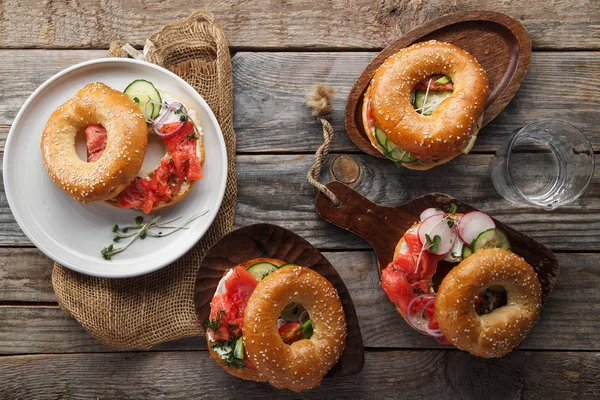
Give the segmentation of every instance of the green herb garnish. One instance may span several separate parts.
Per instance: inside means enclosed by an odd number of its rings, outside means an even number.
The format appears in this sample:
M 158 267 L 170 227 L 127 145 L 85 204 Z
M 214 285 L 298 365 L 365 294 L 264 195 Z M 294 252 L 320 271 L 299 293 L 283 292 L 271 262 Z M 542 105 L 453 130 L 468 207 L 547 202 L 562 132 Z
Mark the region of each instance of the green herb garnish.
M 456 221 L 452 220 L 448 220 L 447 223 L 449 228 L 452 228 L 454 226 L 454 222 Z
M 119 227 L 116 223 L 112 228 L 112 232 L 117 232 L 119 229 Z
M 434 254 L 438 249 L 441 238 L 439 235 L 434 235 L 433 239 L 427 234 L 425 235 L 428 245 L 427 249 Z
M 451 214 L 455 214 L 457 210 L 457 207 L 455 203 L 451 203 L 451 205 L 450 205 L 448 213 Z
M 220 357 L 227 367 L 232 366 L 239 369 L 246 368 L 246 366 L 243 360 L 235 356 L 235 344 L 239 337 L 234 337 L 227 341 L 217 341 L 212 343 L 211 345 L 214 350 L 218 349 L 226 352 L 218 352 Z
M 310 339 L 312 337 L 313 333 L 312 321 L 313 320 L 309 319 L 302 324 L 301 323 L 300 328 L 303 333 L 303 337 L 306 339 Z
M 214 320 L 209 320 L 206 324 L 206 329 L 209 329 L 216 333 L 223 325 L 222 321 L 226 314 L 225 310 L 221 310 L 217 312 L 217 313 Z
M 181 122 L 185 122 L 187 118 L 186 117 L 185 115 L 181 115 L 180 118 L 179 118 Z
M 133 100 L 137 105 L 140 101 L 138 97 L 134 97 Z
M 118 225 L 113 226 L 112 231 L 117 234 L 112 238 L 115 243 L 125 238 L 131 238 L 124 246 L 116 248 L 111 244 L 101 250 L 101 254 L 105 260 L 111 260 L 112 256 L 123 251 L 133 243 L 137 238 L 144 239 L 149 236 L 152 237 L 164 237 L 183 229 L 189 229 L 185 226 L 194 220 L 206 214 L 209 210 L 206 210 L 191 217 L 182 224 L 178 226 L 171 226 L 167 225 L 181 218 L 179 217 L 163 223 L 158 223 L 160 216 L 156 217 L 147 223 L 143 224 L 144 220 L 143 217 L 139 216 L 134 218 L 135 225 L 122 228 L 121 231 L 115 229 Z M 161 230 L 157 233 L 151 230 L 154 228 L 158 228 Z M 169 231 L 163 233 L 164 229 L 169 229 Z M 128 233 L 131 229 L 132 232 Z

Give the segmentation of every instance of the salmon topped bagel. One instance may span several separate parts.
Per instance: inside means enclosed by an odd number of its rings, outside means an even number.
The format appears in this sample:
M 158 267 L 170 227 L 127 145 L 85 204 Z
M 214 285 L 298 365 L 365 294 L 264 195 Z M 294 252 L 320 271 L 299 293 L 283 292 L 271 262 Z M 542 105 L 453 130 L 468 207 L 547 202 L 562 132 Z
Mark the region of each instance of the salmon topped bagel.
M 443 344 L 452 344 L 475 355 L 486 358 L 503 356 L 513 350 L 533 327 L 538 318 L 541 307 L 541 288 L 536 272 L 525 260 L 512 252 L 508 237 L 503 231 L 497 228 L 493 219 L 478 210 L 462 214 L 456 213 L 456 206 L 452 205 L 448 211 L 432 208 L 423 211 L 418 222 L 405 233 L 396 246 L 393 260 L 382 272 L 381 286 L 400 314 L 412 328 L 423 334 L 431 336 Z M 441 261 L 453 266 L 437 288 L 433 278 Z
M 205 327 L 210 355 L 229 373 L 243 379 L 258 381 L 269 381 L 274 387 L 299 391 L 317 387 L 326 373 L 336 364 L 344 349 L 346 341 L 346 326 L 345 315 L 337 292 L 328 280 L 313 270 L 276 259 L 262 258 L 248 261 L 228 270 L 219 283 L 211 304 L 210 317 Z

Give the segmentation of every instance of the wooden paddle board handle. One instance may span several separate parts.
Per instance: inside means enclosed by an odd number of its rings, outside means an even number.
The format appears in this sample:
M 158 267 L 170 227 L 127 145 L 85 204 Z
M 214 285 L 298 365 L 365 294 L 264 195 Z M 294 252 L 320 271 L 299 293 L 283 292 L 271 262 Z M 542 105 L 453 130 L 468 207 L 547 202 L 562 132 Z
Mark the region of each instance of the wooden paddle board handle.
M 384 268 L 392 261 L 395 247 L 399 240 L 407 229 L 415 221 L 414 217 L 408 214 L 399 207 L 389 207 L 379 205 L 369 200 L 348 186 L 338 181 L 334 181 L 326 185 L 340 200 L 342 204 L 337 207 L 323 194 L 319 193 L 316 200 L 316 209 L 319 215 L 327 221 L 362 237 L 372 246 L 376 253 L 380 269 Z

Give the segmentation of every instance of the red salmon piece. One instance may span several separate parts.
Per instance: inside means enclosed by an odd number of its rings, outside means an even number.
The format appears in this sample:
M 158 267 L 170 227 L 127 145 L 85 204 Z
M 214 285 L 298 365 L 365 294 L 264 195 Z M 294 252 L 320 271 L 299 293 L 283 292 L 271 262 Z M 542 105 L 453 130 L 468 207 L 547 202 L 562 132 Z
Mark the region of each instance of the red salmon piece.
M 227 292 L 231 297 L 233 301 L 243 312 L 250 297 L 256 287 L 257 283 L 256 279 L 243 267 L 236 267 L 230 277 L 225 281 L 225 285 Z
M 432 75 L 431 77 L 427 78 L 415 86 L 415 90 L 419 90 L 426 91 L 429 83 L 429 91 L 453 91 L 453 82 L 449 82 L 444 84 L 438 84 L 434 82 L 444 75 Z
M 107 137 L 106 130 L 104 127 L 97 125 L 89 125 L 85 130 L 86 143 L 88 152 L 87 157 L 87 162 L 93 162 L 100 158 L 106 147 L 107 141 Z
M 211 312 L 209 318 L 209 320 L 213 327 L 208 329 L 213 335 L 216 340 L 224 340 L 226 341 L 230 339 L 230 333 L 228 327 L 229 325 L 228 316 L 234 306 L 229 295 L 227 293 L 223 293 L 214 297 L 211 302 Z
M 170 201 L 180 189 L 185 180 L 192 181 L 202 179 L 202 169 L 196 153 L 196 141 L 194 137 L 194 125 L 190 120 L 183 122 L 176 122 L 164 124 L 161 128 L 161 133 L 167 134 L 181 128 L 174 136 L 162 139 L 171 156 L 163 158 L 160 164 L 150 178 L 139 179 L 139 183 L 133 182 L 117 197 L 120 208 L 137 208 L 142 207 L 142 211 L 148 215 L 157 201 Z

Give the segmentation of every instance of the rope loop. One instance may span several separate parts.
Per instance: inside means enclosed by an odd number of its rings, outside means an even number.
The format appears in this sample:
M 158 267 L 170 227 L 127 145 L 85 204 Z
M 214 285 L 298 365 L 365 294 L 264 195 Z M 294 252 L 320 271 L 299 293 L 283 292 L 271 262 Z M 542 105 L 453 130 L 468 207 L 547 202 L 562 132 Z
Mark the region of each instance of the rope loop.
M 309 94 L 306 101 L 306 106 L 312 110 L 312 114 L 322 126 L 323 132 L 324 142 L 317 150 L 315 156 L 315 161 L 309 170 L 307 176 L 308 182 L 327 197 L 333 204 L 336 208 L 341 205 L 341 201 L 323 184 L 319 182 L 322 167 L 325 162 L 330 150 L 330 145 L 334 135 L 334 130 L 330 123 L 331 115 L 331 101 L 335 93 L 332 87 L 318 83 Z

